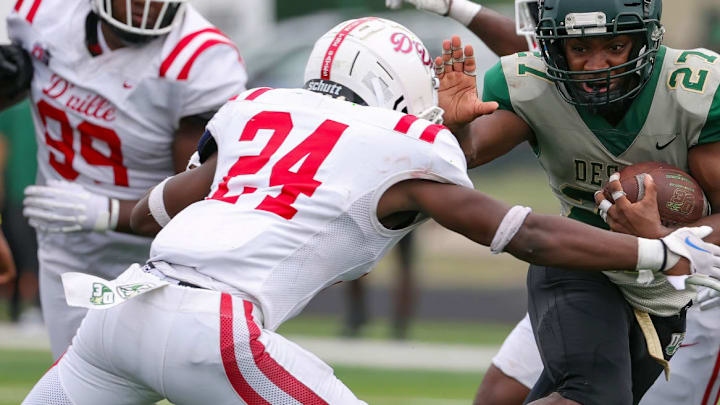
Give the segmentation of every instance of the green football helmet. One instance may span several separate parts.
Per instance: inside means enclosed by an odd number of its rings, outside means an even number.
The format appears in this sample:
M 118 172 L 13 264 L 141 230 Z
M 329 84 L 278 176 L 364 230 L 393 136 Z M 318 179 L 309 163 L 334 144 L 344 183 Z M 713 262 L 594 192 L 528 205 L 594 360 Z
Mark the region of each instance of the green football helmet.
M 642 89 L 650 79 L 656 55 L 665 30 L 660 22 L 662 7 L 662 0 L 543 0 L 541 4 L 539 19 L 536 33 L 542 55 L 546 64 L 548 76 L 556 85 L 565 100 L 570 103 L 595 109 L 615 103 L 615 107 L 624 104 L 616 102 L 632 100 Z M 610 37 L 618 35 L 631 35 L 633 39 L 633 48 L 626 63 L 605 69 L 589 71 L 570 71 L 568 65 L 563 46 L 564 41 L 571 38 Z M 605 91 L 589 92 L 581 89 L 582 82 L 594 87 L 604 86 Z M 624 85 L 610 91 L 610 81 L 619 78 L 626 78 Z M 589 74 L 594 78 L 588 79 Z

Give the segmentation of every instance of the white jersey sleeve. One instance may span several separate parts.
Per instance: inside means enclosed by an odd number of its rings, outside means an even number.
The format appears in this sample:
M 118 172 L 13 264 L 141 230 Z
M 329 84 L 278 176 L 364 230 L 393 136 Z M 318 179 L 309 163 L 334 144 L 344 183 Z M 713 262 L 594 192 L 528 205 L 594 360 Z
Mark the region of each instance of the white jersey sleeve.
M 163 48 L 162 62 L 160 66 L 160 77 L 169 80 L 174 80 L 182 89 L 182 102 L 180 117 L 206 113 L 215 111 L 231 97 L 246 89 L 247 74 L 244 63 L 237 47 L 227 36 L 204 19 L 192 6 L 188 6 L 182 26 L 171 33 Z

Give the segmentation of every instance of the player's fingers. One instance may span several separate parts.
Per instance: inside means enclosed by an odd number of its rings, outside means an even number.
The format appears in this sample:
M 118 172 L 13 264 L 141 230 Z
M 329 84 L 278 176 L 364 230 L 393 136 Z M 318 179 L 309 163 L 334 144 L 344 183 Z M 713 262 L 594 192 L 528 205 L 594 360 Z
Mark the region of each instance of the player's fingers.
M 617 206 L 621 208 L 626 206 L 630 204 L 622 187 L 620 180 L 620 175 L 617 171 L 610 176 L 608 183 L 608 189 L 614 202 Z
M 452 67 L 453 71 L 458 72 L 462 72 L 464 64 L 464 56 L 462 44 L 461 40 L 459 36 L 453 36 L 451 39 L 451 55 Z
M 452 53 L 451 46 L 451 40 L 444 40 L 442 46 L 442 56 L 444 71 L 444 73 L 448 73 L 452 71 L 452 66 L 451 57 Z
M 443 58 L 439 56 L 435 58 L 435 62 L 434 67 L 436 75 L 439 79 L 442 79 L 444 75 L 444 71 Z
M 483 102 L 478 99 L 475 108 L 475 112 L 476 116 L 487 115 L 485 114 L 490 114 L 497 110 L 500 105 L 496 102 Z
M 606 198 L 602 189 L 597 191 L 594 194 L 594 200 L 596 204 L 596 206 L 599 206 L 602 201 L 606 200 Z
M 463 72 L 468 75 L 475 76 L 476 74 L 475 69 L 476 71 L 476 64 L 474 54 L 474 48 L 470 45 L 466 45 L 464 51 L 464 59 Z
M 76 217 L 72 216 L 59 215 L 48 211 L 31 207 L 27 207 L 23 209 L 23 215 L 28 218 L 32 218 L 37 219 L 44 221 L 50 222 L 65 223 L 73 223 L 77 222 Z
M 85 211 L 85 206 L 82 204 L 77 204 L 68 202 L 56 201 L 52 199 L 45 198 L 31 197 L 26 197 L 23 201 L 24 206 L 29 207 L 36 207 L 40 208 L 54 210 L 52 209 L 60 210 Z

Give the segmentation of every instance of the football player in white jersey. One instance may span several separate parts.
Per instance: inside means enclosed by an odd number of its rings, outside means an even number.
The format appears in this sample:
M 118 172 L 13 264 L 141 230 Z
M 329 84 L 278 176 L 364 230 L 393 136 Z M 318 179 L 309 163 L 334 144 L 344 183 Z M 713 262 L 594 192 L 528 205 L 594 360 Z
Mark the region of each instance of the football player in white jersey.
M 562 217 L 535 215 L 527 207 L 510 207 L 472 189 L 463 153 L 454 136 L 441 124 L 442 111 L 437 107 L 438 85 L 427 49 L 411 31 L 391 21 L 368 17 L 341 23 L 317 40 L 305 70 L 305 89 L 255 89 L 243 92 L 226 104 L 211 120 L 197 150 L 199 166 L 165 180 L 151 190 L 132 211 L 133 227 L 141 233 L 156 234 L 146 266 L 133 265 L 114 281 L 79 273 L 66 273 L 63 278 L 69 303 L 99 310 L 89 311 L 65 356 L 42 377 L 25 400 L 24 404 L 150 404 L 164 397 L 182 404 L 362 404 L 323 361 L 274 332 L 284 321 L 298 314 L 319 291 L 336 283 L 364 276 L 399 239 L 430 217 L 496 252 L 507 251 L 528 261 L 598 270 L 609 268 L 645 269 L 659 276 L 666 270 L 691 275 L 689 280 L 711 280 L 720 275 L 720 249 L 699 239 L 712 230 L 707 227 L 682 229 L 660 241 L 604 231 Z M 647 181 L 648 197 L 626 209 L 633 211 L 655 206 L 653 182 Z M 480 102 L 476 96 L 463 99 L 473 105 L 473 114 L 491 113 L 498 105 Z M 467 48 L 462 74 L 475 74 L 471 48 Z
M 27 188 L 24 213 L 38 230 L 41 299 L 44 319 L 49 331 L 53 356 L 58 358 L 69 344 L 86 311 L 66 306 L 60 279 L 62 273 L 73 271 L 114 278 L 123 271 L 128 262 L 144 260 L 149 252 L 150 239 L 130 234 L 129 219 L 132 207 L 148 188 L 170 175 L 183 170 L 209 118 L 228 98 L 244 89 L 246 71 L 234 44 L 183 0 L 17 0 L 7 20 L 12 45 L 2 45 L 0 54 L 6 55 L 2 76 L 17 85 L 0 97 L 0 106 L 5 106 L 29 94 L 32 102 L 38 147 L 38 185 Z
M 711 201 L 716 203 L 717 168 L 710 158 L 718 144 L 717 104 L 717 70 L 711 66 L 718 56 L 706 50 L 678 51 L 659 46 L 663 31 L 658 21 L 661 8 L 660 0 L 635 4 L 638 10 L 622 9 L 630 15 L 637 15 L 645 26 L 633 31 L 640 24 L 623 22 L 620 30 L 628 34 L 614 36 L 602 21 L 617 21 L 617 10 L 610 5 L 597 2 L 555 1 L 541 9 L 541 24 L 573 24 L 569 29 L 543 31 L 545 67 L 537 54 L 522 53 L 506 58 L 486 75 L 486 100 L 500 101 L 502 112 L 473 123 L 470 137 L 464 139 L 482 146 L 476 156 L 470 146 L 471 166 L 490 160 L 524 140 L 533 144 L 543 165 L 549 173 L 554 190 L 563 203 L 566 214 L 583 221 L 603 226 L 594 215 L 584 215 L 594 209 L 591 189 L 598 189 L 614 169 L 644 160 L 669 161 L 678 166 L 688 168 L 701 182 Z M 552 327 L 547 313 L 541 328 L 546 330 L 535 338 L 547 343 L 543 360 L 555 368 L 548 373 L 555 389 L 564 397 L 584 403 L 615 403 L 628 394 L 624 387 L 596 374 L 603 382 L 584 374 L 592 369 L 586 363 L 566 364 L 562 375 L 558 361 L 566 348 L 558 350 L 557 335 L 554 342 L 548 342 L 547 329 Z M 650 403 L 700 403 L 703 392 L 711 398 L 717 374 L 710 377 L 711 384 L 705 387 L 712 365 L 707 364 L 692 382 L 682 381 L 675 389 L 671 383 L 658 400 L 658 395 Z M 633 307 L 661 318 L 671 313 L 662 308 L 671 301 L 645 300 L 643 289 L 627 288 L 619 274 L 608 274 L 621 288 Z M 618 71 L 630 48 L 639 67 L 625 74 L 630 80 L 619 86 L 620 78 L 604 79 Z M 632 397 L 638 402 L 653 375 L 635 375 L 636 371 L 650 368 L 633 366 L 634 380 Z M 704 357 L 711 361 L 717 354 L 717 345 L 699 336 L 702 347 L 692 358 Z M 597 334 L 577 321 L 589 339 L 566 336 L 570 340 L 584 340 L 590 352 L 604 335 Z M 670 357 L 677 349 L 683 334 L 668 334 L 666 330 L 665 356 Z M 610 209 L 610 224 L 619 224 L 623 216 Z M 581 388 L 566 376 L 588 377 Z M 603 41 L 616 47 L 611 50 L 598 51 L 596 45 Z M 618 376 L 611 368 L 602 366 L 603 375 Z M 700 77 L 691 82 L 684 76 L 696 71 Z M 529 279 L 540 290 L 539 279 L 530 272 Z M 580 30 L 573 28 L 588 23 L 588 15 L 597 19 Z M 592 168 L 593 175 L 586 177 L 581 167 Z M 698 63 L 687 61 L 689 54 L 697 55 Z M 539 388 L 552 393 L 552 383 L 547 385 Z M 552 105 L 553 112 L 535 109 L 542 105 L 541 109 Z M 718 217 L 710 216 L 703 223 L 713 223 Z M 595 309 L 606 312 L 610 301 L 604 300 L 604 309 Z M 668 128 L 677 128 L 677 133 L 667 135 Z M 602 395 L 618 396 L 613 399 L 601 400 Z M 696 310 L 690 310 L 688 317 L 699 316 Z M 637 38 L 646 34 L 646 46 Z M 661 288 L 661 284 L 651 283 L 648 288 Z M 649 231 L 657 233 L 659 221 Z M 585 67 L 577 64 L 583 60 L 589 61 Z M 565 358 L 580 354 L 565 352 Z M 573 48 L 561 49 L 564 44 L 572 44 Z M 677 138 L 683 140 L 666 149 Z M 696 330 L 690 329 L 687 334 L 696 336 Z M 642 145 L 651 140 L 652 149 Z M 623 140 L 613 134 L 627 134 Z M 595 394 L 583 394 L 592 387 Z M 588 56 L 583 59 L 578 56 L 586 51 Z M 683 306 L 682 299 L 672 305 Z M 604 51 L 607 60 L 598 57 Z M 628 46 L 628 36 L 635 42 Z M 637 138 L 633 146 L 626 143 Z M 568 31 L 565 37 L 558 31 Z

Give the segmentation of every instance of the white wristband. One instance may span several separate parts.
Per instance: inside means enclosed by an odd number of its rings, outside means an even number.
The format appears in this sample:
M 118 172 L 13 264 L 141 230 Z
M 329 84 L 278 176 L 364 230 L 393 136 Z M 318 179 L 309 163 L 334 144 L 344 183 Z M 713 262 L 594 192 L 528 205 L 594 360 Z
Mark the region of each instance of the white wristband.
M 165 185 L 170 178 L 170 176 L 153 188 L 149 196 L 148 202 L 150 213 L 158 224 L 162 227 L 166 226 L 170 221 L 171 219 L 166 210 L 164 202 L 164 189 Z
M 661 240 L 654 239 L 638 238 L 638 255 L 636 269 L 637 271 L 644 270 L 659 271 L 664 270 L 663 267 L 666 263 L 666 249 Z
M 491 253 L 498 254 L 502 252 L 506 246 L 512 239 L 521 227 L 525 219 L 531 213 L 531 208 L 520 206 L 513 206 L 506 214 L 502 220 L 492 240 L 490 247 Z
M 114 230 L 117 228 L 119 217 L 119 200 L 117 199 L 111 199 L 110 202 L 110 211 L 109 230 Z
M 449 7 L 448 16 L 456 20 L 466 26 L 470 24 L 470 23 L 478 12 L 482 9 L 481 5 L 468 0 L 451 0 L 450 9 Z

